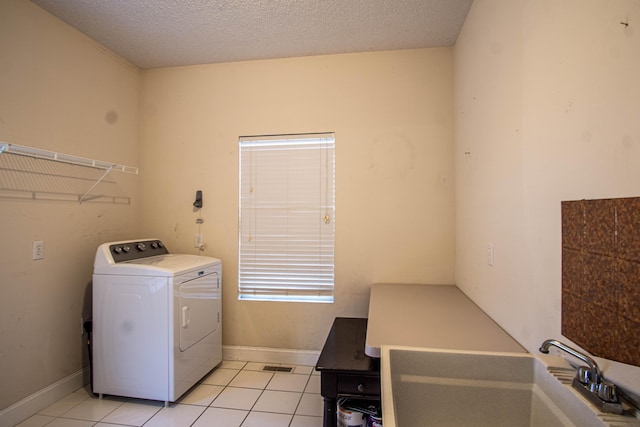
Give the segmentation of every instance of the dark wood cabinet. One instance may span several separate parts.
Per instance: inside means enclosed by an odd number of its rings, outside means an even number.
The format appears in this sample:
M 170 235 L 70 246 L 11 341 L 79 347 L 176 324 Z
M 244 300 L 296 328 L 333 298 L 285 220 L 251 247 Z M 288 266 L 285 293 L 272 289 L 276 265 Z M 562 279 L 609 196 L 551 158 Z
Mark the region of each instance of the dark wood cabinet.
M 379 359 L 371 358 L 365 354 L 365 347 L 367 324 L 367 318 L 340 318 L 335 319 L 315 368 L 321 374 L 321 394 L 324 400 L 323 427 L 337 427 L 337 398 L 344 396 L 352 396 L 361 399 L 369 399 L 380 400 L 380 370 Z

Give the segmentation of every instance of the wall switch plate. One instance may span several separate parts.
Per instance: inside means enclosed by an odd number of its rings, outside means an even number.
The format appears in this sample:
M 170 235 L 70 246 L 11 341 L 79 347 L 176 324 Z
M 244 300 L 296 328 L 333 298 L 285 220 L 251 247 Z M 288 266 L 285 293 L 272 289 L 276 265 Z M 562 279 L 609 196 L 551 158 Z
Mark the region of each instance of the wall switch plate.
M 494 265 L 494 248 L 493 243 L 488 243 L 487 248 L 487 262 L 489 266 L 493 267 Z
M 32 250 L 32 259 L 35 260 L 39 260 L 44 259 L 44 241 L 33 241 Z

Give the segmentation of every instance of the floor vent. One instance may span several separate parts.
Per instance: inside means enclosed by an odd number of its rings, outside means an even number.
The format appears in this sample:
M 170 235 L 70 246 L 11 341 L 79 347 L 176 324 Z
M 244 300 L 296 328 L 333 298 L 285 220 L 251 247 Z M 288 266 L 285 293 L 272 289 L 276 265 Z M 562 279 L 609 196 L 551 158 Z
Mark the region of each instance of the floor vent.
M 276 366 L 269 365 L 265 365 L 262 369 L 263 371 L 278 372 L 284 372 L 291 373 L 293 369 L 292 367 Z

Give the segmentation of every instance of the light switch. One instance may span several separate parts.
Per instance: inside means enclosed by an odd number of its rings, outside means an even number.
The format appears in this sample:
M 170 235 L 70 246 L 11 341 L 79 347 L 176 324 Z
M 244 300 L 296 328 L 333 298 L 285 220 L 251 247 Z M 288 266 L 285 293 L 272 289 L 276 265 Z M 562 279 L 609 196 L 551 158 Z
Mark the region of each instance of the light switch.
M 35 260 L 39 260 L 44 259 L 44 241 L 33 241 L 32 250 L 32 259 Z

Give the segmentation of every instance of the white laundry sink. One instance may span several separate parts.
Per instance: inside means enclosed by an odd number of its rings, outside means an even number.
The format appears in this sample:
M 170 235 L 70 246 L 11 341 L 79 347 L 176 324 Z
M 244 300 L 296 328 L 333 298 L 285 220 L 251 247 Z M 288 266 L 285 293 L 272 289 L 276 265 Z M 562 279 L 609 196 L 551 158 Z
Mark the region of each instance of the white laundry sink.
M 570 386 L 575 371 L 562 357 L 529 354 L 456 351 L 382 346 L 381 368 L 383 423 L 385 427 L 472 426 L 476 427 L 491 426 L 529 427 L 534 426 L 554 427 L 559 426 L 578 426 L 582 427 L 615 425 L 640 426 L 640 421 L 628 415 L 602 414 Z

